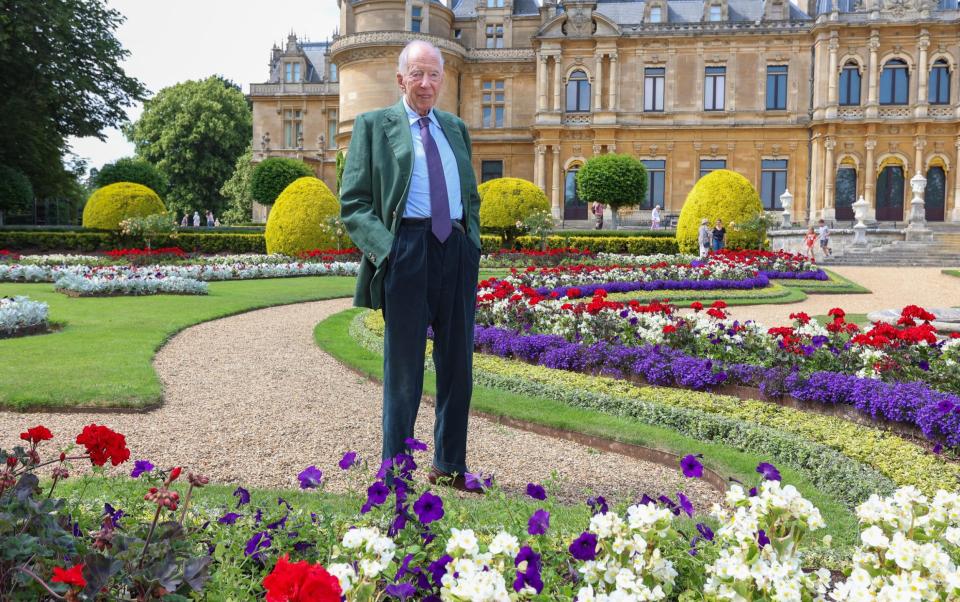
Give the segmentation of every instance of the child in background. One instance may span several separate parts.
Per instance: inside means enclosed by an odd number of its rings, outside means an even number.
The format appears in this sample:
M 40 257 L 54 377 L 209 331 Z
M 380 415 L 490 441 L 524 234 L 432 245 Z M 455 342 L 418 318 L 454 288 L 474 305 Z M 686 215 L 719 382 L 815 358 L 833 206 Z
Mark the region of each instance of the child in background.
M 832 255 L 832 250 L 829 245 L 830 233 L 829 227 L 826 225 L 825 220 L 821 219 L 819 222 L 818 232 L 820 248 L 826 258 Z
M 815 231 L 813 226 L 811 226 L 808 231 L 804 238 L 804 244 L 809 258 L 813 263 L 815 260 L 813 248 L 816 241 L 818 237 Z

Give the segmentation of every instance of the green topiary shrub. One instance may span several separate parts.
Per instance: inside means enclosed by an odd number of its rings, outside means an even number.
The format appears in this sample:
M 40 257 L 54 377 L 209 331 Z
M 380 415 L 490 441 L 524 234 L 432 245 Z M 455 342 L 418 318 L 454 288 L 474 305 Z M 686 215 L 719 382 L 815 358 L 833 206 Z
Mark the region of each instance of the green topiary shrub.
M 169 185 L 167 178 L 152 164 L 144 159 L 133 157 L 121 158 L 113 163 L 107 164 L 98 172 L 93 180 L 94 188 L 101 188 L 118 182 L 130 182 L 140 184 L 154 191 L 162 197 L 167 192 Z
M 132 217 L 142 217 L 165 212 L 166 208 L 158 195 L 152 190 L 140 184 L 128 182 L 121 182 L 108 185 L 95 191 L 90 197 L 84 207 L 82 225 L 87 228 L 91 228 L 107 230 L 115 230 L 119 228 L 119 223 L 125 219 Z
M 529 216 L 537 211 L 550 211 L 550 205 L 544 192 L 531 182 L 517 178 L 504 177 L 487 181 L 477 188 L 481 200 L 480 211 L 480 225 L 499 233 L 505 242 L 512 242 L 520 230 L 517 226 L 518 222 L 522 224 Z
M 756 231 L 736 231 L 736 224 L 745 224 L 755 219 L 763 210 L 759 195 L 750 182 L 741 174 L 728 170 L 721 169 L 712 172 L 701 178 L 689 193 L 681 211 L 676 236 L 680 252 L 697 253 L 699 248 L 697 238 L 699 226 L 702 218 L 706 217 L 712 230 L 717 219 L 721 219 L 727 231 L 725 243 L 726 248 L 756 248 L 762 241 L 757 239 Z
M 268 253 L 280 253 L 293 256 L 309 250 L 331 248 L 336 244 L 336 236 L 329 226 L 331 217 L 339 215 L 339 204 L 335 196 L 322 181 L 314 177 L 302 177 L 290 184 L 277 198 L 268 216 L 265 234 Z
M 577 173 L 577 194 L 588 203 L 599 202 L 613 208 L 612 215 L 614 229 L 620 226 L 616 209 L 638 205 L 645 197 L 648 186 L 648 178 L 645 166 L 632 155 L 610 153 L 591 157 Z
M 302 161 L 288 158 L 273 157 L 265 160 L 256 165 L 250 178 L 250 192 L 254 200 L 265 205 L 273 204 L 281 193 L 292 183 L 299 178 L 314 176 L 314 172 Z
M 30 181 L 23 173 L 16 169 L 5 165 L 0 165 L 0 225 L 4 224 L 4 216 L 11 214 L 29 211 L 32 207 L 34 192 Z

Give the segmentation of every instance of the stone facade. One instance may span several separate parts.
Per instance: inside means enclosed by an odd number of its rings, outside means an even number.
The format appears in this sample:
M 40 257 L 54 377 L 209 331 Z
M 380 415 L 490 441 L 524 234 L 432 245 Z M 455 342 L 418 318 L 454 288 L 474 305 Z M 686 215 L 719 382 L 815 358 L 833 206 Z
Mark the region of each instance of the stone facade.
M 479 180 L 500 175 L 531 179 L 549 195 L 557 219 L 586 220 L 586 208 L 572 190 L 576 169 L 591 156 L 608 152 L 630 153 L 647 163 L 653 186 L 645 205 L 621 215 L 627 219 L 646 220 L 653 203 L 661 205 L 668 216 L 678 214 L 690 189 L 703 172 L 722 166 L 740 172 L 754 183 L 770 210 L 779 210 L 779 194 L 785 187 L 794 195 L 793 218 L 798 222 L 853 219 L 849 205 L 861 194 L 871 204 L 871 220 L 903 221 L 909 209 L 909 179 L 919 169 L 928 178 L 928 221 L 960 221 L 960 100 L 956 69 L 960 56 L 960 15 L 955 0 L 811 0 L 802 8 L 783 0 L 569 0 L 537 6 L 533 0 L 453 0 L 453 6 L 434 0 L 340 0 L 340 31 L 331 44 L 301 44 L 292 36 L 285 49 L 273 48 L 270 82 L 252 85 L 255 160 L 274 155 L 303 157 L 332 188 L 336 150 L 348 147 L 354 116 L 399 100 L 395 74 L 398 52 L 411 39 L 427 39 L 444 54 L 446 78 L 439 107 L 459 114 L 470 128 Z M 297 108 L 303 125 L 299 144 L 291 137 L 289 121 Z M 301 62 L 300 81 L 287 64 Z

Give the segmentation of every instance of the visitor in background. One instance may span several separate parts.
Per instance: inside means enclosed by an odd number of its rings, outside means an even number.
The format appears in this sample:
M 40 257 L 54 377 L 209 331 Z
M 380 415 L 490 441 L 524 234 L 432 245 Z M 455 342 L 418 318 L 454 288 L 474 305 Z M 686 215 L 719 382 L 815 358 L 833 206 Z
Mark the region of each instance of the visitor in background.
M 209 210 L 206 210 L 206 224 L 208 228 L 213 228 L 214 226 L 214 217 L 213 213 Z
M 819 227 L 818 232 L 820 248 L 825 257 L 832 256 L 832 250 L 829 245 L 830 239 L 830 231 L 828 226 L 826 225 L 825 220 L 821 219 L 819 222 Z
M 698 232 L 699 256 L 702 258 L 706 258 L 710 250 L 711 240 L 711 231 L 710 231 L 708 219 L 705 216 L 701 221 Z
M 715 226 L 712 231 L 712 248 L 714 252 L 719 251 L 724 248 L 725 236 L 726 231 L 723 225 L 722 220 L 718 218 L 715 223 Z
M 193 217 L 193 226 L 199 229 L 200 225 L 200 216 L 198 211 L 195 211 Z
M 215 218 L 214 221 L 214 226 L 215 228 L 219 228 L 221 224 L 218 218 Z
M 813 226 L 810 226 L 804 238 L 804 246 L 806 250 L 806 253 L 811 262 L 815 262 L 814 249 L 814 245 L 817 239 L 817 235 L 815 231 Z
M 661 211 L 659 205 L 655 205 L 652 211 L 651 216 L 651 225 L 653 230 L 659 230 L 661 226 Z
M 189 226 L 189 213 L 185 213 L 180 223 L 180 227 L 184 228 Z
M 592 211 L 595 217 L 596 224 L 594 229 L 600 230 L 603 226 L 603 219 L 604 205 L 598 202 L 594 202 L 592 206 Z

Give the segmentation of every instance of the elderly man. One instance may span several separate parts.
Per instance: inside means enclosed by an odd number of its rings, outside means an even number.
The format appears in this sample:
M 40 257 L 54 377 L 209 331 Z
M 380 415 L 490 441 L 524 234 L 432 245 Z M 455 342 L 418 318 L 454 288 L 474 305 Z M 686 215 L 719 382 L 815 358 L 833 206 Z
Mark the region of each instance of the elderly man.
M 359 115 L 355 120 L 340 191 L 341 215 L 350 236 L 363 254 L 354 301 L 355 306 L 383 309 L 385 322 L 383 422 L 383 459 L 408 451 L 407 439 L 412 437 L 423 388 L 423 363 L 428 325 L 432 327 L 437 383 L 434 461 L 429 478 L 465 491 L 467 419 L 472 392 L 473 331 L 480 247 L 479 224 L 479 199 L 471 159 L 471 144 L 465 123 L 452 114 L 435 109 L 444 80 L 443 59 L 439 50 L 427 42 L 413 41 L 400 52 L 397 79 L 403 98 L 391 107 Z

